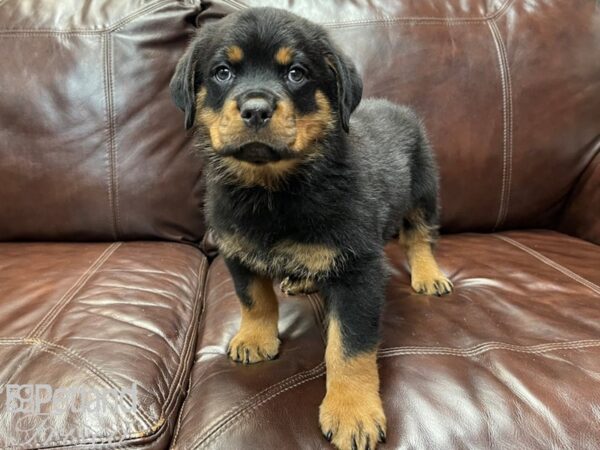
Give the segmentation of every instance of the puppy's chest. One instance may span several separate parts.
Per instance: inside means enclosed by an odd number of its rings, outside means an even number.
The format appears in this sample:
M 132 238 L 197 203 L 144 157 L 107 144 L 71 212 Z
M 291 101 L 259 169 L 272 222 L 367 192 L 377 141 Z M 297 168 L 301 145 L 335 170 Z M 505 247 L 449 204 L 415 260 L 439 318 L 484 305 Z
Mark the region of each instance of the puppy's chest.
M 222 255 L 239 261 L 252 270 L 275 277 L 282 277 L 291 276 L 314 279 L 324 277 L 336 270 L 342 260 L 341 252 L 336 248 L 326 244 L 301 242 L 297 240 L 283 238 L 266 242 L 251 238 L 249 235 L 241 232 L 217 231 L 216 236 L 217 244 Z

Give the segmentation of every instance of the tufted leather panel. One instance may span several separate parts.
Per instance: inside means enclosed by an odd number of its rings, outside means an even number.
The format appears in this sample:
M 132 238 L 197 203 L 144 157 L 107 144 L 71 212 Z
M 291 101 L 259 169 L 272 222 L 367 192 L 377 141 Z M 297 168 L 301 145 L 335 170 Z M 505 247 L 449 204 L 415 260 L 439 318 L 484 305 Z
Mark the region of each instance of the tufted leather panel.
M 10 243 L 0 244 L 0 387 L 0 448 L 15 447 L 25 449 L 84 445 L 111 442 L 110 449 L 122 445 L 159 449 L 167 447 L 189 377 L 194 349 L 197 323 L 202 307 L 207 261 L 197 249 L 183 244 L 155 243 L 117 243 L 108 244 L 72 244 Z M 137 405 L 131 412 L 120 409 L 72 411 L 46 416 L 29 412 L 9 412 L 7 384 L 47 384 L 53 388 L 130 389 L 134 383 L 137 389 Z M 50 411 L 48 402 L 39 412 L 46 413 Z
M 441 267 L 454 280 L 456 291 L 452 296 L 441 298 L 422 296 L 412 293 L 406 263 L 397 242 L 387 245 L 392 274 L 385 307 L 379 362 L 384 405 L 388 418 L 388 442 L 382 448 L 522 448 L 535 449 L 562 448 L 595 449 L 599 440 L 600 364 L 600 253 L 595 245 L 554 232 L 536 231 L 492 234 L 462 234 L 443 237 L 437 251 Z M 230 362 L 225 355 L 226 344 L 237 330 L 239 315 L 232 282 L 220 257 L 210 267 L 207 282 L 206 312 L 201 323 L 190 390 L 184 406 L 173 448 L 182 449 L 263 449 L 267 448 L 298 449 L 329 448 L 318 427 L 318 407 L 325 393 L 323 324 L 324 308 L 317 296 L 281 298 L 282 312 L 279 324 L 282 345 L 279 359 L 247 367 Z
M 190 138 L 183 131 L 183 122 L 170 98 L 168 84 L 177 60 L 188 40 L 195 14 L 199 9 L 199 1 L 156 0 L 106 1 L 97 0 L 48 2 L 29 0 L 5 0 L 0 3 L 0 122 L 0 240 L 108 240 L 152 238 L 198 241 L 203 233 L 201 170 L 200 160 L 191 152 Z

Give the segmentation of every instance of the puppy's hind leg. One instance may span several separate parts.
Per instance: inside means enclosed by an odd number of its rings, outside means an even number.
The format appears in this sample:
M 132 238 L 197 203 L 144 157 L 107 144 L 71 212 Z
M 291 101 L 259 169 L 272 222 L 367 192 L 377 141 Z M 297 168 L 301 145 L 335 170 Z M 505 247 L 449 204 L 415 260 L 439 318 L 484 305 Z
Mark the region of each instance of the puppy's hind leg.
M 405 217 L 402 228 L 400 232 L 400 242 L 404 246 L 411 271 L 411 286 L 418 293 L 422 294 L 439 296 L 451 293 L 453 289 L 453 284 L 443 273 L 440 269 L 433 255 L 432 248 L 436 235 L 436 229 L 426 220 L 424 211 L 419 208 L 411 210 Z

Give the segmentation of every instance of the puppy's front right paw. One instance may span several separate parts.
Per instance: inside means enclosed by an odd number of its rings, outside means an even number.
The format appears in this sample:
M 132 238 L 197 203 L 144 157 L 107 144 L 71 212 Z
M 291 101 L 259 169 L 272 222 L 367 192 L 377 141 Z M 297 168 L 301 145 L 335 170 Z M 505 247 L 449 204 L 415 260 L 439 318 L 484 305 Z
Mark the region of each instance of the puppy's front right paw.
M 327 394 L 321 405 L 319 418 L 321 429 L 325 438 L 333 444 L 340 450 L 374 450 L 379 442 L 385 442 L 386 436 L 386 419 L 378 392 L 358 394 L 356 390 L 349 389 L 347 390 L 336 390 Z
M 228 355 L 232 360 L 246 364 L 251 364 L 267 360 L 272 360 L 277 356 L 280 342 L 277 336 L 265 333 L 261 333 L 260 330 L 240 330 L 236 336 L 230 342 L 228 350 Z

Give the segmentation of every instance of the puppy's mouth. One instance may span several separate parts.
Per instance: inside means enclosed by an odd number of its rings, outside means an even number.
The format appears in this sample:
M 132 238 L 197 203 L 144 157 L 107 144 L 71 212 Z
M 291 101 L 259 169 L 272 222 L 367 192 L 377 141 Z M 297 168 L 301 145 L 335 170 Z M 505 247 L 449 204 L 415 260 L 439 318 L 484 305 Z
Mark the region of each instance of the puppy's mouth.
M 262 165 L 279 161 L 289 156 L 287 154 L 286 150 L 276 149 L 264 143 L 252 142 L 254 143 L 248 143 L 237 148 L 231 148 L 221 152 L 222 156 L 230 156 L 238 160 L 257 165 Z

